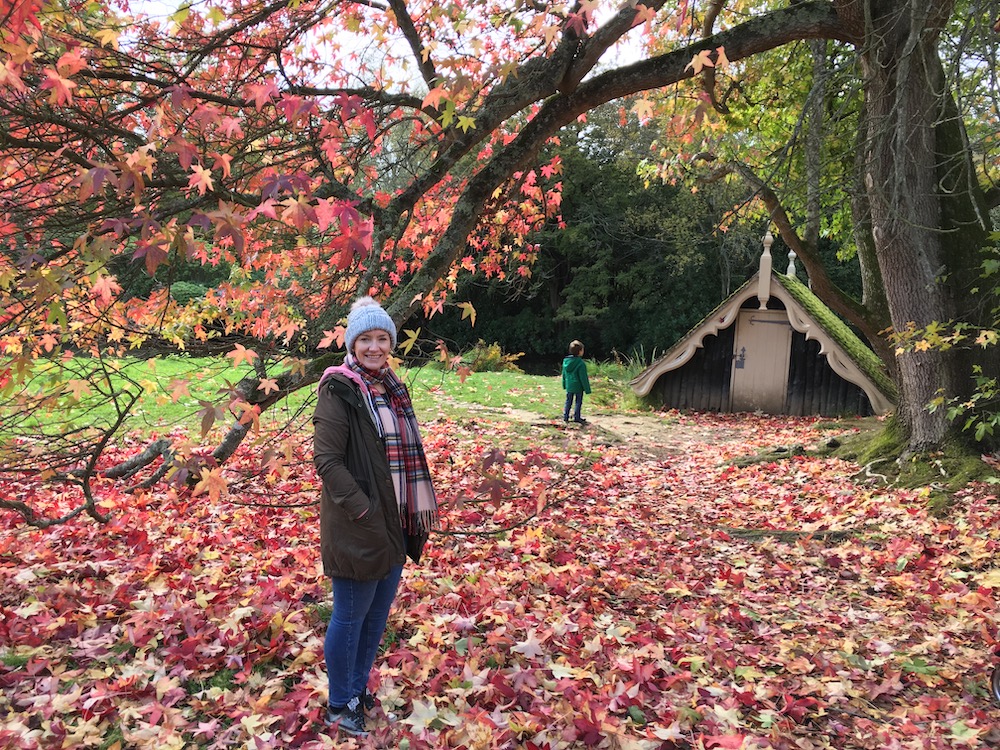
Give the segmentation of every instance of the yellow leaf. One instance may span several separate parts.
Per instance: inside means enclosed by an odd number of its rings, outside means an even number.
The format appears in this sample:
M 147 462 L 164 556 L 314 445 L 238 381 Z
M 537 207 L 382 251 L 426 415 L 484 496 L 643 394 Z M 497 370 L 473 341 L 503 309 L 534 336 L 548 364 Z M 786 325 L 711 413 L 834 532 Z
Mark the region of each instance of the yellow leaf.
M 711 50 L 702 50 L 694 56 L 685 69 L 691 68 L 695 74 L 699 74 L 705 67 L 714 67 L 714 63 L 711 59 Z
M 171 22 L 178 26 L 181 26 L 187 18 L 190 12 L 190 6 L 183 6 L 170 17 Z
M 985 587 L 996 589 L 1000 589 L 1000 569 L 991 569 L 984 575 L 976 579 L 978 584 Z
M 226 20 L 227 16 L 223 9 L 217 6 L 213 6 L 210 10 L 207 15 L 208 20 L 215 26 L 219 26 Z
M 398 345 L 404 354 L 408 354 L 417 340 L 421 329 L 419 328 L 415 330 L 409 329 L 404 329 L 404 333 L 407 337 Z
M 693 673 L 699 671 L 704 666 L 706 661 L 705 658 L 698 656 L 687 656 L 678 660 L 677 664 L 687 664 L 689 669 Z
M 633 105 L 632 110 L 640 120 L 644 121 L 649 119 L 652 115 L 652 111 L 653 107 L 652 102 L 648 99 L 643 99 L 638 101 Z
M 980 332 L 976 340 L 975 344 L 985 347 L 992 344 L 997 344 L 998 340 L 998 332 L 993 330 L 983 329 Z
M 474 327 L 476 319 L 476 310 L 471 302 L 458 303 L 458 306 L 463 311 L 461 319 L 471 318 L 471 325 Z
M 107 47 L 109 46 L 116 50 L 120 49 L 118 44 L 119 35 L 117 31 L 112 29 L 103 29 L 96 32 L 95 36 L 101 47 Z
M 424 730 L 431 726 L 439 717 L 438 711 L 432 700 L 425 701 L 421 700 L 414 700 L 412 706 L 410 713 L 402 722 L 410 725 L 416 730 Z
M 198 591 L 195 596 L 195 604 L 203 609 L 207 608 L 211 600 L 215 598 L 216 594 L 215 592 L 207 592 L 209 593 Z
M 440 120 L 442 127 L 446 128 L 450 126 L 455 116 L 455 104 L 451 101 L 447 101 L 444 110 L 440 116 Z

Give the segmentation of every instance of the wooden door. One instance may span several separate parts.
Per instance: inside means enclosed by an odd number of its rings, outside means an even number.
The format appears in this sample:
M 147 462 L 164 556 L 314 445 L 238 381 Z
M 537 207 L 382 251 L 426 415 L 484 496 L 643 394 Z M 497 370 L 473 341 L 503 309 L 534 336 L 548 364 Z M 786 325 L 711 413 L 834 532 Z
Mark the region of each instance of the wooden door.
M 785 310 L 742 310 L 738 317 L 734 348 L 731 390 L 731 410 L 736 411 L 758 411 L 774 414 L 784 413 L 787 388 L 788 368 L 792 331 Z

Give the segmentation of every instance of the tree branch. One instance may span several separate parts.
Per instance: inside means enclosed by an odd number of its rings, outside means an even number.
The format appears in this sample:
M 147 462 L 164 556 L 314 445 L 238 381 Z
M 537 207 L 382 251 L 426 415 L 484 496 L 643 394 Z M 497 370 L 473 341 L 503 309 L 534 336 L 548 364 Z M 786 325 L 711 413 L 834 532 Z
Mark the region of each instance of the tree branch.
M 395 17 L 397 23 L 413 54 L 415 62 L 425 84 L 429 90 L 433 89 L 438 85 L 439 77 L 430 55 L 424 46 L 419 33 L 406 7 L 404 0 L 389 0 L 389 5 Z M 437 108 L 428 108 L 433 110 L 433 116 L 437 116 Z

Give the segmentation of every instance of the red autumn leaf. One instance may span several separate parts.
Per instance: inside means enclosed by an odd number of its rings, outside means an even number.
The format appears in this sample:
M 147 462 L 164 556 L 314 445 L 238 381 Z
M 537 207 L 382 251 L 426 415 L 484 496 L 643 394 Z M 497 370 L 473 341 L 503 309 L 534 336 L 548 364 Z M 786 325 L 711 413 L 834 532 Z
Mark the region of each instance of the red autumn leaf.
M 726 462 L 773 446 L 821 440 L 816 420 L 672 413 L 663 415 L 594 415 L 596 425 L 651 423 L 648 433 L 617 443 L 598 430 L 574 432 L 572 445 L 535 433 L 531 450 L 524 447 L 525 424 L 426 418 L 423 437 L 449 535 L 433 534 L 421 565 L 408 565 L 374 677 L 383 707 L 416 706 L 411 723 L 371 724 L 414 747 L 476 746 L 525 748 L 699 745 L 722 750 L 824 737 L 828 748 L 972 746 L 963 739 L 987 737 L 994 708 L 970 699 L 969 682 L 987 675 L 997 638 L 992 614 L 1000 579 L 993 561 L 1000 534 L 995 494 L 988 486 L 967 491 L 947 518 L 935 518 L 913 492 L 860 485 L 851 478 L 857 467 L 836 459 L 809 457 L 741 465 Z M 116 510 L 108 528 L 85 522 L 5 536 L 0 562 L 0 635 L 5 645 L 4 695 L 21 711 L 0 728 L 0 742 L 34 749 L 48 746 L 31 729 L 40 722 L 67 739 L 94 729 L 102 738 L 118 727 L 155 736 L 182 714 L 191 743 L 239 742 L 315 746 L 324 743 L 322 641 L 330 593 L 318 575 L 317 487 L 308 441 L 285 442 L 260 419 L 261 440 L 221 467 L 187 435 L 171 465 L 180 482 L 156 490 L 124 493 L 102 483 L 99 499 Z M 7 474 L 0 479 L 5 498 L 32 496 L 59 508 L 66 493 Z M 500 487 L 498 497 L 475 497 L 485 470 Z M 203 400 L 204 417 L 225 418 L 226 411 Z M 846 529 L 854 533 L 824 538 L 822 532 Z M 127 454 L 115 446 L 108 466 Z M 499 522 L 504 532 L 481 535 Z M 14 522 L 0 515 L 3 532 Z
M 51 92 L 49 99 L 49 103 L 53 105 L 68 105 L 72 103 L 73 99 L 73 89 L 77 87 L 76 83 L 68 79 L 61 76 L 56 70 L 46 68 L 43 72 L 45 77 L 41 84 L 40 88 Z

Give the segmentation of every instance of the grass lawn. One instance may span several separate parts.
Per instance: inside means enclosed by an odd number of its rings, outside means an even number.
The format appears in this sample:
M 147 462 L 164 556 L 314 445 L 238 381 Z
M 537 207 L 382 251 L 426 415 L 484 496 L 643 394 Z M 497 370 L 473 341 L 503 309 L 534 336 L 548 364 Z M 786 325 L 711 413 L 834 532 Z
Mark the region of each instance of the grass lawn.
M 254 374 L 249 366 L 233 367 L 229 359 L 176 356 L 151 359 L 115 360 L 108 362 L 109 381 L 142 392 L 125 423 L 125 430 L 165 432 L 181 426 L 197 434 L 205 407 L 226 405 L 229 393 L 242 377 Z M 438 414 L 456 418 L 469 416 L 469 404 L 500 412 L 512 409 L 531 412 L 547 419 L 560 416 L 565 396 L 559 376 L 539 376 L 516 372 L 476 372 L 463 379 L 453 372 L 446 372 L 433 365 L 400 368 L 399 375 L 409 386 L 419 418 L 426 419 Z M 88 360 L 77 360 L 72 371 L 65 366 L 41 368 L 29 388 L 50 388 L 53 376 L 67 381 L 66 396 L 36 421 L 17 421 L 17 432 L 23 434 L 39 423 L 47 425 L 46 434 L 65 423 L 98 427 L 112 423 L 116 417 L 115 404 L 100 393 L 82 389 L 85 368 L 93 366 Z M 585 398 L 585 409 L 590 413 L 640 407 L 627 385 L 627 370 L 590 362 L 592 393 Z M 263 416 L 272 424 L 286 423 L 294 415 L 310 412 L 315 390 L 311 385 L 291 394 Z M 0 433 L 13 431 L 0 424 Z

